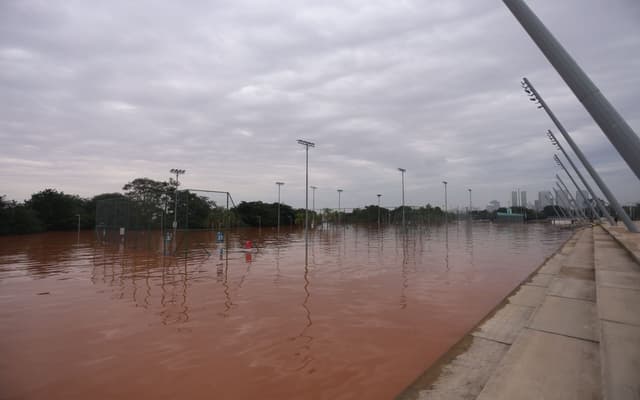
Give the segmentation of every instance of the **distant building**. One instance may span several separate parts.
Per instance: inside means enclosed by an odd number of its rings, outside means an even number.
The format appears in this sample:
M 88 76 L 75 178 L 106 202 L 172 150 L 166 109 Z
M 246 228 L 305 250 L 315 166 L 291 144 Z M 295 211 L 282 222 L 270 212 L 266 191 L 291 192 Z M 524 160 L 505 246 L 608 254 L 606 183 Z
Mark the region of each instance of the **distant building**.
M 486 206 L 486 210 L 490 212 L 493 212 L 499 209 L 500 208 L 500 204 L 497 200 L 493 200 L 489 202 L 490 203 Z
M 558 191 L 554 189 L 556 196 L 556 205 L 557 205 L 566 209 L 566 208 L 570 208 L 570 203 L 568 197 L 565 193 L 566 192 Z
M 515 207 L 518 206 L 518 194 L 516 191 L 512 191 L 511 198 L 511 207 Z
M 511 208 L 508 208 L 506 213 L 501 212 L 497 212 L 496 215 L 496 222 L 524 222 L 525 218 L 525 214 L 521 213 L 514 213 Z
M 553 204 L 553 197 L 551 192 L 549 191 L 539 191 L 538 194 L 539 210 L 543 210 L 545 207 L 554 205 Z
M 540 206 L 540 201 L 541 200 L 538 199 L 534 200 L 534 209 L 537 211 L 543 210 L 542 209 Z
M 520 206 L 526 208 L 527 206 L 527 192 L 525 191 L 521 191 L 520 194 L 521 199 Z

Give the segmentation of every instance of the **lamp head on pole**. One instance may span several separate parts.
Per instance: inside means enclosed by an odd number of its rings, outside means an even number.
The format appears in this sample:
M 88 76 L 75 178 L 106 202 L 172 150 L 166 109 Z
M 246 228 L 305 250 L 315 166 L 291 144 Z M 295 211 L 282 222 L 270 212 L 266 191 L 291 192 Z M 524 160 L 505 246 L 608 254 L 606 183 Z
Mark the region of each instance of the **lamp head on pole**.
M 406 169 L 402 168 L 398 168 L 398 172 L 399 171 L 403 173 L 406 172 Z
M 552 144 L 559 150 L 560 150 L 560 145 L 556 138 L 550 130 L 548 130 L 547 133 L 547 135 Z
M 535 90 L 525 76 L 521 82 L 521 87 L 522 85 L 523 89 L 528 96 L 530 101 L 534 102 L 536 104 L 538 109 L 543 108 L 543 107 L 537 95 Z
M 558 156 L 556 155 L 558 154 L 554 154 L 554 160 L 558 166 L 563 167 L 563 165 Z
M 276 185 L 281 186 L 285 184 L 284 182 L 275 182 Z
M 308 141 L 300 139 L 299 140 L 298 138 L 297 143 L 303 145 L 307 147 L 315 147 L 315 143 Z

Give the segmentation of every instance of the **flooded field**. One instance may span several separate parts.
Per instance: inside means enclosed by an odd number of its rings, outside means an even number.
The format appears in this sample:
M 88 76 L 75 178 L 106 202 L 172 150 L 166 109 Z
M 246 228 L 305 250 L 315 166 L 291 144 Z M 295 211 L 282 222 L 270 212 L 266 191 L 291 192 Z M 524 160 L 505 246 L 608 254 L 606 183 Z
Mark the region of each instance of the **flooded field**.
M 125 398 L 183 399 L 306 398 L 329 399 L 388 399 L 399 393 L 482 318 L 569 237 L 570 233 L 544 224 L 505 225 L 460 223 L 412 231 L 405 236 L 394 228 L 339 226 L 311 231 L 307 265 L 302 231 L 282 231 L 279 238 L 273 229 L 239 229 L 227 235 L 228 250 L 221 255 L 215 232 L 191 232 L 181 243 L 191 251 L 178 251 L 176 256 L 163 256 L 161 251 L 125 246 L 102 246 L 92 232 L 0 237 L 0 398 L 41 399 L 102 399 Z M 251 240 L 256 250 L 242 251 L 246 240 Z M 160 243 L 159 237 L 149 238 L 149 243 Z

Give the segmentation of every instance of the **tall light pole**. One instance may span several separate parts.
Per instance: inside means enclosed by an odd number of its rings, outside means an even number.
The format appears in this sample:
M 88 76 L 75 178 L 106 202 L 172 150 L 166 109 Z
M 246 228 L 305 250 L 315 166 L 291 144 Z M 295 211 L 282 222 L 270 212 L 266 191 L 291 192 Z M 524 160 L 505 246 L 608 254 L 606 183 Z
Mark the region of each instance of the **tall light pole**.
M 448 222 L 448 218 L 447 203 L 447 186 L 448 182 L 446 181 L 442 181 L 442 182 L 444 185 L 444 190 L 445 208 L 445 222 Z
M 602 204 L 591 187 L 580 172 L 567 153 L 558 141 L 552 131 L 548 129 L 547 135 L 554 146 L 561 151 L 577 175 L 589 192 L 604 216 L 606 217 L 611 225 L 615 225 L 615 222 L 604 206 Z
M 378 228 L 380 228 L 381 222 L 381 216 L 380 203 L 382 194 L 377 194 L 378 202 Z
M 317 188 L 317 186 L 310 186 L 310 187 L 312 190 L 312 208 L 313 212 L 312 221 L 312 225 L 311 223 L 312 229 L 315 225 L 315 192 Z
M 77 219 L 78 217 L 77 228 L 77 236 L 79 242 L 80 233 L 81 223 L 81 216 L 80 214 L 76 214 Z
M 309 147 L 315 147 L 315 143 L 309 141 L 298 139 L 297 143 L 305 146 L 306 156 L 306 164 L 305 187 L 305 250 L 308 250 L 308 188 L 309 190 L 308 181 L 308 155 Z M 305 251 L 305 260 L 308 252 Z
M 404 177 L 406 170 L 407 169 L 402 168 L 398 168 L 398 171 L 400 171 L 402 176 L 402 222 L 403 232 L 405 229 L 405 200 L 404 181 Z
M 341 194 L 343 191 L 343 189 L 337 189 L 338 195 L 338 225 L 340 222 L 340 216 L 341 198 Z
M 472 189 L 470 188 L 468 188 L 469 196 L 469 216 L 471 220 L 472 218 Z
M 587 220 L 586 216 L 583 211 L 579 207 L 576 200 L 575 199 L 564 182 L 557 173 L 556 175 L 556 179 L 557 178 L 568 197 L 570 202 L 574 204 L 575 208 L 580 216 L 584 219 Z
M 175 168 L 170 170 L 171 173 L 176 175 L 176 191 L 175 195 L 174 212 L 174 219 L 173 223 L 174 235 L 174 239 L 177 229 L 177 208 L 178 194 L 179 180 L 179 176 L 187 172 L 183 169 L 175 169 Z
M 558 189 L 553 188 L 556 193 L 556 203 L 558 204 L 562 203 L 562 208 L 564 208 L 566 212 L 565 215 L 569 218 L 576 218 L 576 214 L 572 206 L 569 202 L 568 197 L 558 182 L 556 180 L 556 186 Z
M 578 193 L 583 193 L 583 192 L 567 169 L 561 161 L 558 156 L 554 154 L 554 158 L 559 166 L 564 170 L 578 191 Z M 591 209 L 592 215 L 596 218 L 597 218 L 597 214 L 593 206 L 590 202 L 587 201 Z M 587 200 L 586 198 L 585 201 Z
M 639 180 L 640 178 L 640 140 L 638 136 L 570 55 L 555 38 L 542 22 L 522 0 L 503 0 L 505 4 L 510 10 L 542 52 L 566 83 L 625 161 Z
M 281 213 L 280 209 L 281 203 L 281 186 L 285 184 L 284 182 L 275 182 L 275 183 L 278 187 L 278 198 L 277 217 L 277 230 L 278 234 L 280 230 L 280 225 Z
M 551 199 L 552 201 L 552 205 L 557 208 L 559 208 L 559 210 L 563 217 L 565 218 L 569 217 L 567 215 L 563 209 L 563 207 L 558 207 L 560 202 L 559 200 L 558 193 L 557 189 L 556 189 L 552 187 L 552 189 L 555 195 L 556 196 Z
M 634 224 L 610 190 L 589 162 L 552 111 L 527 78 L 523 78 L 522 85 L 525 91 L 530 97 L 531 101 L 535 102 L 539 108 L 543 108 L 554 123 L 578 158 L 587 170 L 613 208 L 618 217 L 622 219 L 629 232 L 640 233 L 640 229 Z

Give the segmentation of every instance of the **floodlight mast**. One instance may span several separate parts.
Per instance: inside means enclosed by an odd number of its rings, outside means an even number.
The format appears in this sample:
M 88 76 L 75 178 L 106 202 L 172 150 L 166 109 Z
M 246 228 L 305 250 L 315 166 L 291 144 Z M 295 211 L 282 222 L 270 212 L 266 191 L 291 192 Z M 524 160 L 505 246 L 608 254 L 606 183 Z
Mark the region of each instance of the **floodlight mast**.
M 554 157 L 559 166 L 563 169 L 570 179 L 576 188 L 578 192 L 579 193 L 583 192 L 567 169 L 561 161 L 558 156 L 554 154 Z M 592 212 L 595 218 L 596 216 L 597 218 L 597 214 L 593 206 L 590 202 L 587 201 Z M 587 200 L 589 199 L 584 199 Z
M 179 179 L 179 175 L 183 175 L 186 171 L 183 169 L 175 169 L 175 168 L 170 170 L 171 173 L 176 175 L 176 191 L 175 195 L 174 214 L 174 220 L 173 224 L 174 234 L 174 240 L 177 229 L 177 209 L 178 193 Z
M 585 214 L 584 213 L 578 206 L 577 202 L 573 196 L 564 182 L 558 174 L 556 174 L 556 177 L 562 186 L 564 190 L 567 194 L 569 198 L 569 201 L 573 203 L 575 208 L 582 218 L 585 220 L 587 219 Z
M 640 233 L 638 227 L 634 224 L 613 194 L 589 162 L 560 122 L 529 80 L 525 77 L 521 83 L 525 91 L 529 96 L 531 101 L 534 101 L 540 108 L 544 109 L 547 114 L 554 123 L 576 155 L 598 186 L 613 208 L 618 217 L 622 219 L 629 232 Z
M 313 213 L 312 218 L 312 224 L 311 222 L 312 230 L 315 226 L 315 192 L 318 187 L 316 186 L 310 186 L 310 187 L 312 190 L 312 209 Z
M 380 228 L 381 221 L 380 218 L 381 218 L 380 201 L 382 194 L 377 194 L 378 202 L 378 228 Z
M 446 223 L 448 222 L 448 218 L 447 201 L 447 186 L 448 182 L 446 181 L 442 181 L 442 182 L 444 185 L 444 191 L 445 209 L 445 221 Z
M 400 171 L 402 176 L 402 224 L 403 232 L 406 228 L 405 221 L 405 198 L 404 181 L 404 177 L 406 170 L 407 169 L 402 168 L 398 168 L 398 171 Z
M 306 140 L 298 139 L 297 143 L 305 146 L 306 156 L 306 164 L 305 187 L 305 262 L 307 261 L 308 251 L 308 191 L 309 187 L 308 182 L 308 157 L 309 147 L 315 147 L 315 143 Z
M 341 194 L 343 191 L 343 189 L 337 189 L 338 195 L 338 216 L 337 221 L 339 225 L 340 223 L 340 210 L 341 198 Z
M 598 198 L 593 190 L 586 180 L 582 175 L 569 156 L 559 142 L 555 137 L 551 130 L 547 130 L 547 135 L 554 146 L 561 151 L 572 167 L 575 172 L 589 192 L 604 216 L 606 217 L 611 225 L 615 225 L 615 222 L 602 203 Z
M 637 177 L 640 179 L 640 139 L 637 135 L 586 74 L 523 0 L 502 0 L 519 22 L 595 121 Z
M 557 207 L 559 202 L 559 198 L 557 189 L 553 188 L 552 189 L 555 194 L 555 200 L 554 198 L 555 205 L 553 206 Z M 559 209 L 564 218 L 566 218 L 568 217 L 564 210 L 562 209 L 565 207 L 560 207 Z
M 278 187 L 278 203 L 277 214 L 278 212 L 277 219 L 277 231 L 279 234 L 280 230 L 280 217 L 281 213 L 280 209 L 281 205 L 281 196 L 280 198 L 281 192 L 281 186 L 285 184 L 284 182 L 275 182 L 275 183 Z
M 559 192 L 563 194 L 563 196 L 558 197 L 562 202 L 568 213 L 571 218 L 577 218 L 577 215 L 572 205 L 569 200 L 567 193 L 561 188 L 560 183 L 556 181 L 556 185 L 558 188 Z

